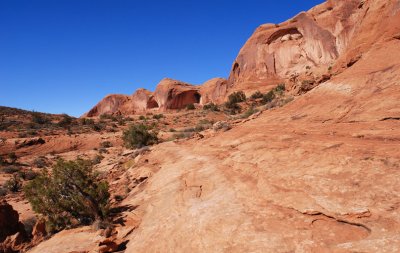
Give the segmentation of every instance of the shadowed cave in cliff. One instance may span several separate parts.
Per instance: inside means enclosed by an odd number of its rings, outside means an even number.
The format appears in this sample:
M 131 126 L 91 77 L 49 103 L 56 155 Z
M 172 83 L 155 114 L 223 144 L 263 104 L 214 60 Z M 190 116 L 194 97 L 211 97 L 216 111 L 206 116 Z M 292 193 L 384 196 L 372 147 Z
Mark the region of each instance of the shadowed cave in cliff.
M 188 104 L 196 104 L 200 103 L 201 97 L 200 93 L 196 91 L 191 90 L 189 91 L 185 91 L 175 96 L 171 101 L 170 106 L 169 104 L 169 109 L 181 109 L 185 108 Z
M 147 104 L 147 108 L 150 109 L 159 108 L 159 106 L 157 102 L 154 97 L 152 97 L 148 100 Z
M 279 39 L 282 40 L 284 37 L 284 41 L 285 40 L 299 39 L 303 37 L 302 33 L 295 27 L 291 27 L 293 28 L 282 29 L 275 32 L 268 38 L 267 43 L 268 44 L 270 44 L 275 41 Z

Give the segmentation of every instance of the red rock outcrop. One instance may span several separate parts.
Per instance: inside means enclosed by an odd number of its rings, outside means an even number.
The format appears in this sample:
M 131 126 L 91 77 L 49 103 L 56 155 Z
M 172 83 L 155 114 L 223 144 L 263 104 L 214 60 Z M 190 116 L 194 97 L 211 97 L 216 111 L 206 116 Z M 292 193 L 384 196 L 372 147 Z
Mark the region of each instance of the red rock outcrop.
M 165 78 L 158 84 L 156 89 L 154 93 L 154 98 L 158 105 L 160 110 L 175 109 L 181 109 L 185 108 L 189 104 L 193 104 L 200 103 L 201 98 L 199 86 L 190 85 L 190 84 L 175 80 L 167 78 Z
M 26 241 L 27 237 L 23 224 L 19 220 L 19 215 L 17 211 L 10 205 L 4 200 L 0 202 L 0 252 L 18 252 L 21 248 L 23 243 Z
M 90 117 L 92 117 L 99 116 L 103 114 L 114 114 L 118 113 L 131 114 L 135 113 L 132 105 L 132 101 L 130 96 L 117 94 L 111 94 L 113 95 L 109 95 L 104 98 L 95 106 L 87 113 L 83 116 Z
M 364 17 L 368 11 L 363 5 L 366 5 L 365 1 L 353 0 L 345 0 L 335 1 L 331 0 L 329 1 L 310 10 L 311 11 L 301 13 L 288 21 L 280 24 L 266 24 L 259 27 L 245 44 L 233 64 L 229 79 L 230 83 L 236 86 L 241 86 L 245 87 L 250 83 L 256 83 L 261 84 L 272 78 L 282 78 L 287 79 L 294 75 L 299 75 L 307 73 L 312 73 L 315 75 L 328 72 L 340 56 L 345 53 L 354 36 L 358 31 Z
M 214 78 L 210 80 L 209 80 L 200 86 L 200 93 L 201 95 L 200 104 L 204 105 L 211 102 L 219 104 L 224 102 L 224 99 L 226 96 L 228 88 L 228 84 L 226 79 L 220 78 Z

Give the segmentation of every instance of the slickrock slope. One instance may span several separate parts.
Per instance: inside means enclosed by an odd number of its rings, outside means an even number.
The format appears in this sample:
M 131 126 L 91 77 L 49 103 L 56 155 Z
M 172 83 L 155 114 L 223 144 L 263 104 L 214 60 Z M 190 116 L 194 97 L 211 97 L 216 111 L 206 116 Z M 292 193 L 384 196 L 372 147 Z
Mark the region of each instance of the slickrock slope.
M 265 111 L 256 118 L 238 124 L 228 131 L 215 133 L 211 137 L 175 142 L 166 142 L 153 147 L 150 152 L 135 158 L 134 162 L 113 185 L 113 189 L 127 187 L 131 190 L 120 206 L 133 207 L 122 214 L 123 225 L 119 228 L 117 237 L 128 242 L 125 252 L 333 252 L 341 253 L 360 252 L 400 252 L 400 95 L 400 61 L 398 56 L 400 47 L 400 3 L 394 0 L 329 1 L 278 27 L 268 26 L 259 28 L 242 50 L 229 80 L 235 85 L 245 87 L 248 82 L 255 82 L 281 75 L 287 77 L 310 65 L 312 72 L 309 76 L 325 73 L 332 62 L 337 62 L 331 71 L 330 79 L 283 107 Z M 45 242 L 50 252 L 89 251 L 94 248 L 71 247 L 74 242 L 64 241 L 60 244 L 60 236 Z M 268 54 L 275 43 L 289 43 L 284 50 L 272 58 Z M 154 95 L 161 108 L 170 108 L 188 99 L 179 99 L 169 104 L 167 98 L 158 100 Z M 275 59 L 275 68 L 268 67 L 268 59 Z M 92 243 L 98 238 L 89 236 Z M 31 252 L 40 252 L 37 247 Z

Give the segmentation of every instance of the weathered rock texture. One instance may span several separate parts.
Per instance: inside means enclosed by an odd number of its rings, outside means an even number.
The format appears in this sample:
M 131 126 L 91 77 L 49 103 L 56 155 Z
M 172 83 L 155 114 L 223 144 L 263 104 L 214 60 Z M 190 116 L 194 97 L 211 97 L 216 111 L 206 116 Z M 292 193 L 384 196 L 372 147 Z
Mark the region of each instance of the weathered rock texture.
M 154 93 L 154 97 L 159 106 L 160 110 L 173 109 L 180 109 L 184 108 L 189 104 L 200 103 L 201 96 L 199 91 L 199 87 L 175 80 L 166 78 L 161 81 L 158 85 Z
M 14 210 L 12 206 L 5 201 L 1 201 L 0 204 L 0 252 L 18 252 L 22 248 L 22 244 L 26 241 L 27 237 L 23 224 L 19 220 L 19 216 L 18 212 Z
M 215 133 L 212 137 L 181 142 L 166 142 L 153 147 L 151 151 L 136 158 L 135 163 L 120 178 L 128 181 L 130 192 L 120 205 L 136 207 L 122 214 L 125 221 L 135 220 L 133 230 L 123 235 L 128 242 L 125 252 L 333 252 L 341 253 L 362 252 L 400 252 L 400 129 L 400 62 L 399 58 L 400 40 L 400 2 L 396 0 L 345 1 L 328 1 L 278 28 L 269 26 L 257 30 L 265 40 L 258 40 L 253 36 L 242 51 L 230 79 L 233 85 L 246 85 L 248 81 L 257 82 L 270 75 L 287 77 L 301 70 L 294 62 L 311 65 L 311 70 L 322 71 L 335 61 L 331 78 L 283 107 L 265 111 L 256 118 L 235 126 L 228 131 Z M 66 252 L 74 250 L 89 250 L 96 238 L 91 234 L 79 238 L 79 244 L 65 243 L 74 239 L 70 230 L 58 235 L 31 251 Z M 281 52 L 272 58 L 268 55 L 274 43 L 290 43 L 286 53 Z M 168 103 L 168 96 L 162 96 L 161 105 L 165 108 L 178 102 Z M 275 68 L 262 66 L 269 60 L 274 59 Z
M 217 104 L 223 103 L 228 91 L 228 89 L 227 80 L 222 78 L 214 78 L 201 85 L 200 88 L 201 99 L 200 104 L 204 105 L 208 103 L 219 103 Z
M 271 78 L 277 77 L 287 79 L 294 75 L 299 75 L 308 72 L 312 72 L 315 74 L 327 72 L 329 67 L 333 66 L 338 58 L 345 53 L 351 44 L 353 39 L 358 33 L 362 25 L 366 14 L 369 10 L 359 0 L 334 1 L 332 0 L 314 8 L 308 12 L 301 13 L 288 21 L 277 25 L 273 24 L 268 24 L 260 26 L 254 33 L 241 50 L 233 65 L 229 80 L 232 85 L 245 85 L 253 82 L 262 83 Z

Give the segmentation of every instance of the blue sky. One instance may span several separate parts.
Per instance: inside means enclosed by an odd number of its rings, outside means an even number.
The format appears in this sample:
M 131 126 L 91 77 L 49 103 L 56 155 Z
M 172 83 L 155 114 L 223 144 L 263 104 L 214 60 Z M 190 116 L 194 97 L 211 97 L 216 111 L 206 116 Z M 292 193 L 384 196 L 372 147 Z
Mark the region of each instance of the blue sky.
M 227 77 L 233 61 L 242 46 L 257 27 L 264 23 L 279 23 L 324 1 L 320 0 L 295 1 L 291 0 L 270 1 L 264 0 L 206 0 L 202 1 L 194 0 L 70 0 L 0 0 L 0 105 L 53 113 L 67 113 L 78 117 L 87 111 L 106 95 L 112 93 L 132 94 L 137 88 L 143 87 L 152 90 L 162 78 L 168 77 L 199 85 L 212 77 Z

